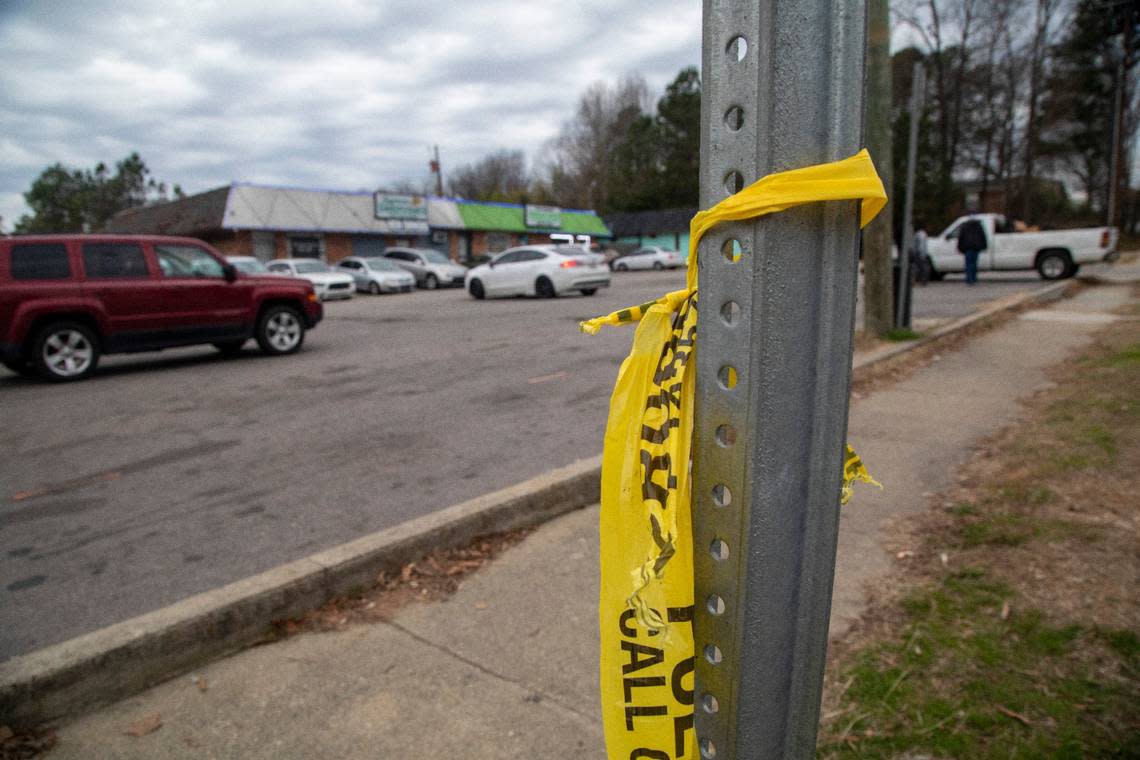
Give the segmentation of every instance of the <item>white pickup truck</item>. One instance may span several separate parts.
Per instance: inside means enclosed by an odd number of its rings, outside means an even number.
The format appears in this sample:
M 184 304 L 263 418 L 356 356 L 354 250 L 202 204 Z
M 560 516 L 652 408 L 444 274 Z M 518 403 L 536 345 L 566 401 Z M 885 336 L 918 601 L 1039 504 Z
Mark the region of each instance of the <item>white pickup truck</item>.
M 1043 279 L 1054 280 L 1073 276 L 1082 264 L 1116 260 L 1117 256 L 1117 229 L 1109 227 L 1074 229 L 1040 232 L 1014 232 L 1004 216 L 993 214 L 977 214 L 972 217 L 963 216 L 953 222 L 939 236 L 927 239 L 932 279 L 941 279 L 942 274 L 965 271 L 965 258 L 957 249 L 957 235 L 962 224 L 970 217 L 981 221 L 986 233 L 988 248 L 979 256 L 978 271 L 997 270 L 1036 270 Z

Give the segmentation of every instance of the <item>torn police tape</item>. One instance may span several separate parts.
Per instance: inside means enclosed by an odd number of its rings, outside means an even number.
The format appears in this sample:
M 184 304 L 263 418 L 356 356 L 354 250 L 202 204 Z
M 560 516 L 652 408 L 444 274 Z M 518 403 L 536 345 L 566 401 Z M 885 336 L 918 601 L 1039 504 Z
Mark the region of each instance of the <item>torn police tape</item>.
M 581 323 L 582 331 L 595 334 L 602 326 L 638 322 L 630 354 L 621 366 L 611 398 L 603 451 L 600 529 L 601 579 L 599 617 L 601 641 L 600 681 L 603 719 L 609 760 L 680 760 L 696 756 L 692 739 L 694 650 L 692 630 L 694 595 L 690 463 L 693 421 L 698 300 L 696 256 L 699 239 L 717 223 L 754 218 L 810 202 L 861 199 L 860 227 L 870 222 L 886 204 L 886 193 L 866 150 L 845 160 L 769 175 L 692 218 L 686 287 L 649 302 Z M 851 447 L 846 448 L 841 502 L 848 501 L 854 481 L 874 482 Z

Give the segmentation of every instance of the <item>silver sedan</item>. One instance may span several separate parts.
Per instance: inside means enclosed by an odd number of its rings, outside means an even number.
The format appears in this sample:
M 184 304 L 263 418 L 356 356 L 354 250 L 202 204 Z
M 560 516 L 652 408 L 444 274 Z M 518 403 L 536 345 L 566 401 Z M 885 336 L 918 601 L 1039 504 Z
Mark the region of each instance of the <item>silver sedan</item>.
M 390 260 L 378 257 L 362 257 L 350 256 L 338 262 L 336 270 L 353 276 L 357 292 L 368 292 L 374 295 L 385 293 L 410 292 L 415 286 L 415 277 Z

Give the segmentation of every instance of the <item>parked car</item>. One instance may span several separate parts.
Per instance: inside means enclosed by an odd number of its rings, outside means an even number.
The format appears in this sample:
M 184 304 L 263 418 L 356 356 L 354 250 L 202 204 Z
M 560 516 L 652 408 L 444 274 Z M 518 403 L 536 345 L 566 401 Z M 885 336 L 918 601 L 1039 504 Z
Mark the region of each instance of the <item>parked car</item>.
M 468 269 L 453 262 L 445 255 L 436 250 L 395 247 L 387 249 L 383 255 L 414 276 L 417 284 L 421 287 L 428 289 L 451 286 L 462 286 Z
M 100 235 L 49 235 L 0 239 L 0 363 L 21 374 L 38 374 L 52 381 L 79 380 L 93 373 L 102 354 L 158 350 L 170 347 L 210 343 L 225 353 L 236 353 L 251 336 L 266 354 L 290 354 L 300 349 L 306 332 L 320 321 L 324 312 L 311 283 L 275 277 L 241 276 L 218 252 L 199 240 L 172 237 Z
M 1118 254 L 1116 249 L 1118 240 L 1117 229 L 1109 227 L 1074 229 L 1038 232 L 1015 232 L 1004 216 L 996 214 L 977 214 L 972 217 L 981 222 L 985 230 L 988 246 L 978 259 L 978 271 L 995 270 L 1036 270 L 1042 279 L 1053 280 L 1070 277 L 1076 274 L 1082 264 L 1116 260 Z M 962 272 L 965 267 L 965 258 L 957 249 L 957 236 L 961 226 L 971 216 L 963 216 L 956 220 L 939 235 L 928 239 L 928 252 L 932 279 L 940 279 L 945 273 Z
M 613 259 L 610 263 L 610 268 L 616 271 L 639 270 L 655 270 L 672 269 L 684 267 L 685 263 L 677 252 L 659 247 L 649 246 L 634 251 L 630 253 Z
M 262 261 L 252 256 L 226 256 L 225 260 L 236 268 L 239 273 L 262 276 L 268 275 L 281 276 L 281 274 L 270 272 Z
M 267 262 L 266 267 L 270 273 L 300 278 L 311 282 L 320 300 L 345 299 L 351 298 L 355 289 L 354 279 L 350 275 L 333 271 L 327 264 L 315 259 L 300 258 L 298 259 L 280 259 Z
M 414 276 L 404 270 L 393 261 L 382 257 L 373 258 L 357 257 L 353 256 L 342 260 L 337 265 L 337 269 L 353 277 L 358 292 L 368 292 L 374 295 L 385 293 L 409 292 L 414 288 L 415 282 Z
M 467 273 L 465 285 L 472 298 L 479 299 L 490 296 L 533 295 L 550 298 L 575 290 L 587 296 L 594 295 L 599 288 L 610 286 L 610 276 L 602 255 L 587 252 L 577 246 L 534 245 L 509 249 L 499 254 L 488 263 L 475 267 Z

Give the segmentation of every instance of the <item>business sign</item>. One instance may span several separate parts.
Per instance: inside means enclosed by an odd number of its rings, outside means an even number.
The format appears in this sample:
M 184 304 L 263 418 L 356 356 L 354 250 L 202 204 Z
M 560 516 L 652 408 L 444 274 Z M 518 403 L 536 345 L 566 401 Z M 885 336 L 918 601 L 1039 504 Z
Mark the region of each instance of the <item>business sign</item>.
M 385 220 L 417 221 L 426 222 L 428 218 L 428 209 L 426 197 L 419 195 L 401 195 L 376 192 L 374 196 L 374 215 L 376 219 Z
M 525 206 L 525 224 L 527 227 L 548 228 L 553 228 L 558 229 L 561 225 L 561 209 L 557 207 L 532 205 L 529 204 Z

